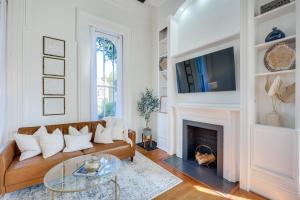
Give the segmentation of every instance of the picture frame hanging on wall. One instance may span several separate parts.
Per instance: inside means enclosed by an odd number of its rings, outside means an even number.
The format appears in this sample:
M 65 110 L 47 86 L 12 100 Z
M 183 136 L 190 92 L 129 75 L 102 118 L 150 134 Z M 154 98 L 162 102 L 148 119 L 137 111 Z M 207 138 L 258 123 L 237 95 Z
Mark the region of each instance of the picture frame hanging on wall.
M 43 97 L 43 116 L 61 115 L 65 115 L 65 97 Z
M 43 54 L 49 56 L 64 58 L 65 58 L 65 40 L 54 38 L 46 36 L 43 36 Z
M 43 56 L 43 75 L 63 77 L 65 76 L 65 59 L 59 58 L 50 57 L 46 56 Z
M 43 95 L 47 95 L 64 96 L 65 94 L 65 80 L 64 78 L 54 77 L 43 77 Z

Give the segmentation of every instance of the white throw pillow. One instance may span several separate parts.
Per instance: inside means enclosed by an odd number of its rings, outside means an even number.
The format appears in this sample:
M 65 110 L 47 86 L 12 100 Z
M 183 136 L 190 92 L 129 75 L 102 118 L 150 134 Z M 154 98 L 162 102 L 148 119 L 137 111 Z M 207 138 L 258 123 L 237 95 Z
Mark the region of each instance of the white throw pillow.
M 39 142 L 39 137 L 44 134 L 48 134 L 47 133 L 46 127 L 42 126 L 32 135 L 20 134 L 15 134 L 14 137 L 15 140 L 17 145 L 21 152 L 20 161 L 36 156 L 42 153 L 41 148 Z
M 43 158 L 47 158 L 56 154 L 64 149 L 64 140 L 62 132 L 58 129 L 54 129 L 56 130 L 51 134 L 45 134 L 41 136 L 40 137 L 40 145 L 42 150 Z
M 114 126 L 115 118 L 114 118 L 110 116 L 108 117 L 103 118 L 104 121 L 106 121 L 106 128 L 110 128 Z
M 125 129 L 124 124 L 122 119 L 116 118 L 115 117 L 112 129 L 112 139 L 115 140 L 124 140 L 124 131 Z
M 92 148 L 93 146 L 94 145 L 90 142 L 92 137 L 92 133 L 87 133 L 89 134 L 75 135 L 64 135 L 65 142 L 66 146 L 63 151 L 64 152 L 71 152 L 86 149 Z
M 84 127 L 79 130 L 81 131 L 79 131 L 75 128 L 71 126 L 70 125 L 68 129 L 69 131 L 69 135 L 76 135 L 89 134 L 89 131 L 88 126 L 84 126 Z
M 100 124 L 98 124 L 96 130 L 94 140 L 95 143 L 102 143 L 106 144 L 113 143 L 112 137 L 111 136 L 112 128 L 110 127 L 105 128 Z
M 112 130 L 111 136 L 113 140 L 124 140 L 124 133 L 125 127 L 122 119 L 121 118 L 109 117 L 105 117 L 107 118 L 102 119 L 106 121 L 106 128 L 111 128 Z

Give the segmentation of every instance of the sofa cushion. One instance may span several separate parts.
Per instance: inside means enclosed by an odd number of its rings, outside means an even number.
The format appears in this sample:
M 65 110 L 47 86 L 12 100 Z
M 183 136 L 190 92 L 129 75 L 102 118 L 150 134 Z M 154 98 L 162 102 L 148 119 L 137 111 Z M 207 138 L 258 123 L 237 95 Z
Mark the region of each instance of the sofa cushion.
M 63 153 L 59 153 L 53 156 L 46 159 L 44 159 L 41 155 L 21 161 L 19 161 L 19 156 L 15 157 L 5 174 L 5 185 L 11 185 L 31 180 L 37 178 L 43 177 L 52 167 L 61 162 L 68 159 L 78 156 L 82 155 L 84 154 L 80 151 L 75 151 L 77 152 Z
M 21 134 L 15 134 L 14 137 L 15 140 L 17 145 L 21 152 L 20 159 L 20 161 L 33 157 L 42 153 L 42 151 L 39 142 L 39 137 L 40 137 L 45 134 L 47 134 L 47 129 L 43 126 L 41 126 L 33 135 Z
M 92 133 L 87 133 L 89 134 L 73 135 L 64 135 L 65 143 L 66 147 L 64 148 L 63 152 L 71 152 L 86 149 L 92 148 L 93 146 L 93 145 L 90 140 L 91 140 L 92 136 Z
M 114 141 L 113 143 L 109 144 L 99 144 L 93 143 L 94 147 L 89 149 L 83 150 L 84 155 L 85 154 L 98 153 L 108 153 L 116 156 L 120 158 L 121 159 L 128 157 L 128 154 L 130 155 L 132 150 L 130 144 L 129 144 L 124 141 Z M 125 156 L 126 154 L 127 156 Z
M 108 127 L 106 128 L 105 128 L 100 124 L 98 124 L 96 130 L 94 139 L 94 143 L 104 144 L 108 144 L 113 143 L 112 136 L 111 138 L 111 133 L 112 129 Z
M 87 132 L 91 132 L 93 133 L 92 140 L 94 139 L 94 134 L 96 130 L 96 128 L 99 123 L 104 127 L 106 127 L 106 122 L 103 120 L 99 120 L 101 121 L 82 122 L 76 123 L 61 124 L 51 125 L 47 125 L 46 128 L 48 133 L 52 133 L 57 128 L 61 130 L 63 134 L 68 134 L 69 130 L 68 130 L 70 126 L 71 126 L 79 130 L 85 127 L 86 126 L 88 126 L 89 131 Z M 27 134 L 31 135 L 35 133 L 40 127 L 38 126 L 36 127 L 27 127 L 19 128 L 18 131 L 19 134 Z M 17 147 L 16 152 L 17 156 L 18 155 L 21 153 L 19 149 Z

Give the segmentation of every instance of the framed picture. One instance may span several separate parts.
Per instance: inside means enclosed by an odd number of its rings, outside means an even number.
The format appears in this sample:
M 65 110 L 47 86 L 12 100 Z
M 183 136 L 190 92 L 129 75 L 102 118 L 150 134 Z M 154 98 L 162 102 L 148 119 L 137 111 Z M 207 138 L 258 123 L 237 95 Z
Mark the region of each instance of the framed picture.
M 65 58 L 65 40 L 58 39 L 46 36 L 43 36 L 43 54 L 45 55 L 57 57 Z
M 43 95 L 49 95 L 64 96 L 65 94 L 65 80 L 64 78 L 52 77 L 43 77 Z
M 161 96 L 160 99 L 160 112 L 163 113 L 167 113 L 167 96 Z
M 57 58 L 44 56 L 43 59 L 43 75 L 58 76 L 64 77 L 65 75 L 65 60 L 61 58 Z
M 60 115 L 65 115 L 65 98 L 63 97 L 44 97 L 43 100 L 43 116 Z

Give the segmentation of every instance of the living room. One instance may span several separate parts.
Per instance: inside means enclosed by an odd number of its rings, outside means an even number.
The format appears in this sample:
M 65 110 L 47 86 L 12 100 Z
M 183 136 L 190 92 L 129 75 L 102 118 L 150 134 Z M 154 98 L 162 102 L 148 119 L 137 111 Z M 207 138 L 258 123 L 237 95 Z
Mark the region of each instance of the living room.
M 300 96 L 297 82 L 300 78 L 296 60 L 300 58 L 299 42 L 296 38 L 300 32 L 300 4 L 298 0 L 71 0 L 0 0 L 0 200 L 29 199 L 146 199 L 261 200 L 265 199 L 284 200 L 300 200 L 300 164 L 299 138 L 300 122 L 299 118 Z

